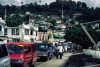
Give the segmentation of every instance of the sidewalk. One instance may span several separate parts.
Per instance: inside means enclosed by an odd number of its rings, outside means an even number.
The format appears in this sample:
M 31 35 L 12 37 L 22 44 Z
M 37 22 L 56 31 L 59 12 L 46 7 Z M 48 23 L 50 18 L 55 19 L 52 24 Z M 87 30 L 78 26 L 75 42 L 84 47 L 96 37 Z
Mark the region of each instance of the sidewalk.
M 65 64 L 71 55 L 74 55 L 71 53 L 64 53 L 63 57 L 61 58 L 63 59 L 58 59 L 54 58 L 48 61 L 43 63 L 36 67 L 64 67 Z

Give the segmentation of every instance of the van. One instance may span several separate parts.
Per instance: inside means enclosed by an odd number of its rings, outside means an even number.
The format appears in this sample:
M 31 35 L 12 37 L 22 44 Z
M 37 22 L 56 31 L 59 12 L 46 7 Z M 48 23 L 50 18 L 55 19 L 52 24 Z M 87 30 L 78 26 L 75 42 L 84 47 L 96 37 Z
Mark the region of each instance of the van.
M 37 59 L 39 60 L 42 59 L 46 61 L 47 61 L 52 58 L 53 54 L 53 50 L 52 49 L 51 44 L 45 43 L 36 43 L 38 53 L 37 57 L 38 55 Z
M 0 67 L 10 67 L 10 60 L 7 49 L 4 42 L 0 41 Z
M 13 66 L 16 67 L 14 66 L 21 67 L 34 67 L 35 62 L 36 64 L 37 58 L 37 54 L 36 47 L 35 43 L 31 42 L 10 42 L 6 44 L 7 46 L 10 57 L 11 62 L 11 66 Z

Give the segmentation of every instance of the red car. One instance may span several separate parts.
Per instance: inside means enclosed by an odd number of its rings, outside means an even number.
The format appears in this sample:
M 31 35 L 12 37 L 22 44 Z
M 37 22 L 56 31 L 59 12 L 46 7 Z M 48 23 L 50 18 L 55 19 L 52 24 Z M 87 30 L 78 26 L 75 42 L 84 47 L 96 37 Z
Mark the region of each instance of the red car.
M 31 42 L 10 42 L 6 44 L 6 45 L 8 49 L 9 54 L 11 62 L 11 66 L 12 66 L 16 67 L 14 66 L 21 67 L 32 67 L 30 66 L 34 67 L 35 62 L 36 64 L 37 58 L 37 54 L 36 47 L 35 43 Z

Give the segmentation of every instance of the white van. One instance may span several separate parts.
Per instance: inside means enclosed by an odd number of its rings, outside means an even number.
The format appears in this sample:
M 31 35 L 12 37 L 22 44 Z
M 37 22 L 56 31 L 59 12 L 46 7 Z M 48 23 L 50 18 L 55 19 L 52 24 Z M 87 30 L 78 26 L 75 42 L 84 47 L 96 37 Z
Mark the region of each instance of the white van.
M 4 42 L 0 41 L 0 67 L 10 67 L 10 60 L 7 49 Z

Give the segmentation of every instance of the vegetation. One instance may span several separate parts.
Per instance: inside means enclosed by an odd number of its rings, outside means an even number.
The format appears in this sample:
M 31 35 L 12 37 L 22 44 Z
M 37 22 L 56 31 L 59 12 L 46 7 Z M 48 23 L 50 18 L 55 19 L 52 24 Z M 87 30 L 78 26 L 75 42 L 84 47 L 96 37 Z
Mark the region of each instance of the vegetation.
M 86 34 L 82 29 L 81 26 L 80 28 L 74 29 L 73 29 L 66 31 L 66 33 L 65 37 L 66 41 L 70 41 L 81 45 L 82 46 L 84 47 L 82 48 L 89 48 L 87 47 L 92 46 L 93 48 L 93 43 L 91 42 L 89 38 Z M 97 44 L 99 40 L 100 42 L 100 35 L 99 37 L 100 33 L 100 32 L 96 32 L 96 31 L 92 29 L 88 29 L 87 27 L 87 29 L 89 33 L 95 41 Z
M 0 5 L 0 15 L 4 20 L 4 17 L 5 11 L 4 11 L 6 7 L 7 15 L 7 24 L 9 27 L 11 23 L 11 27 L 13 22 L 12 20 L 14 20 L 9 16 L 12 14 L 20 15 L 21 14 L 25 15 L 25 14 L 27 11 L 31 13 L 32 14 L 40 14 L 45 16 L 45 17 L 49 15 L 56 15 L 60 16 L 62 13 L 61 14 L 62 10 L 62 6 L 63 4 L 64 15 L 67 16 L 65 15 L 72 17 L 73 14 L 75 13 L 79 13 L 83 14 L 75 19 L 81 22 L 88 21 L 92 21 L 100 19 L 100 8 L 92 8 L 94 7 L 91 8 L 87 7 L 86 3 L 82 2 L 77 2 L 77 3 L 74 1 L 68 1 L 64 2 L 60 3 L 62 2 L 53 2 L 49 5 L 45 4 L 46 5 L 38 5 L 37 3 L 33 3 L 27 4 L 20 6 L 13 5 L 9 6 L 9 5 L 4 6 Z M 22 21 L 27 23 L 29 21 L 25 20 L 27 21 L 22 20 Z M 21 21 L 22 18 L 19 17 L 20 21 Z M 21 24 L 21 22 L 16 22 L 19 24 Z M 16 16 L 15 16 L 15 17 L 19 18 Z M 27 18 L 25 17 L 24 17 L 25 19 Z M 9 21 L 10 18 L 11 21 Z M 15 22 L 15 24 L 14 27 L 16 24 Z

